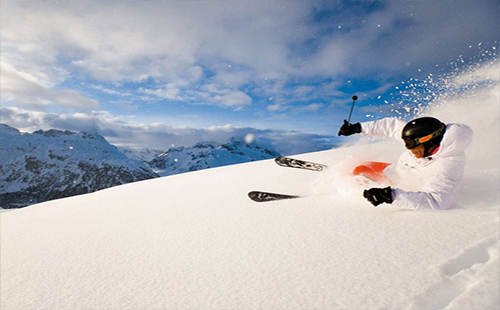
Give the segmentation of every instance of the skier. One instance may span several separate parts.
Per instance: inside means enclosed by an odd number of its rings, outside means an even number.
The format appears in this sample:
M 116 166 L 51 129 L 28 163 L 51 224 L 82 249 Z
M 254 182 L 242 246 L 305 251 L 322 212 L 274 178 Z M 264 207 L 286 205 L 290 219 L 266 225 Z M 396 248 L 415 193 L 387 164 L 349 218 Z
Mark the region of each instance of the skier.
M 349 136 L 353 134 L 360 134 L 366 136 L 386 136 L 398 139 L 403 142 L 407 150 L 400 157 L 396 165 L 372 162 L 356 167 L 354 174 L 362 174 L 373 179 L 384 182 L 392 179 L 396 184 L 409 183 L 421 183 L 419 191 L 407 191 L 389 186 L 384 188 L 371 188 L 363 192 L 364 197 L 375 206 L 384 203 L 392 204 L 403 209 L 448 209 L 459 189 L 465 166 L 465 156 L 464 152 L 472 140 L 473 132 L 471 128 L 463 124 L 445 124 L 435 118 L 430 117 L 416 118 L 408 123 L 396 118 L 387 118 L 375 121 L 352 124 L 345 120 L 339 131 L 338 135 Z

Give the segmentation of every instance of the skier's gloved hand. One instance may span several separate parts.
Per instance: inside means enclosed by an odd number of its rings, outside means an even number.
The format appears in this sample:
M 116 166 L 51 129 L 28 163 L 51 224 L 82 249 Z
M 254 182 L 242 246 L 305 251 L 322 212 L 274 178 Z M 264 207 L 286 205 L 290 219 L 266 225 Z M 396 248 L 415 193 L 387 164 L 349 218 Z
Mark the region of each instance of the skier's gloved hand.
M 338 133 L 339 136 L 343 135 L 344 136 L 349 136 L 353 134 L 360 133 L 362 132 L 361 124 L 359 122 L 354 124 L 349 123 L 347 120 L 344 120 L 344 124 L 341 127 Z
M 391 204 L 393 201 L 392 190 L 390 186 L 389 187 L 383 188 L 373 188 L 366 190 L 364 190 L 363 194 L 364 198 L 365 198 L 376 207 L 377 206 L 382 203 L 386 203 Z

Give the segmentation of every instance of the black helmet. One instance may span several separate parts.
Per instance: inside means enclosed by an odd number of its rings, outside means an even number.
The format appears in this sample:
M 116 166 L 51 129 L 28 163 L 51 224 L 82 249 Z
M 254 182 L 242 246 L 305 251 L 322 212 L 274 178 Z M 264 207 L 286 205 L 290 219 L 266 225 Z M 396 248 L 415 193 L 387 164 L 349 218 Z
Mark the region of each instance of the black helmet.
M 411 149 L 416 147 L 422 143 L 426 147 L 426 151 L 432 146 L 437 145 L 441 142 L 446 128 L 445 124 L 435 118 L 429 117 L 424 117 L 413 120 L 406 124 L 402 131 L 402 138 L 404 141 L 407 149 Z

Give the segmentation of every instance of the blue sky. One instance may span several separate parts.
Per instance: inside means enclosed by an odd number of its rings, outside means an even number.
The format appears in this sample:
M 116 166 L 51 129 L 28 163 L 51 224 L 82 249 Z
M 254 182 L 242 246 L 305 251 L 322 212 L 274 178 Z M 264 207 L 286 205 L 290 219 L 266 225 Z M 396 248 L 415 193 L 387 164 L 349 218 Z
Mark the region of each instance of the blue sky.
M 2 121 L 23 131 L 52 128 L 99 131 L 111 142 L 121 146 L 167 148 L 173 145 L 189 145 L 202 140 L 222 140 L 248 133 L 278 140 L 283 139 L 304 145 L 304 150 L 318 148 L 330 136 L 334 136 L 349 112 L 352 94 L 359 96 L 352 119 L 359 122 L 393 115 L 387 105 L 406 104 L 396 95 L 402 82 L 445 73 L 460 59 L 467 63 L 482 51 L 497 47 L 500 36 L 500 0 L 345 1 L 246 1 L 224 0 L 186 1 L 22 1 L 4 0 L 2 4 L 1 57 Z

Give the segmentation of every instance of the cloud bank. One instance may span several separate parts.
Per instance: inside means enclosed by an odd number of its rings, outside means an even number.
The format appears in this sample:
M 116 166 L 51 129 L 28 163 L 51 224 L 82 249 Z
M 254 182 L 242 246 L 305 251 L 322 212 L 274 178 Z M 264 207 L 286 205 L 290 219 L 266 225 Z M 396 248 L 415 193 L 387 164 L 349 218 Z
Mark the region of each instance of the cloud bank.
M 262 129 L 247 127 L 239 127 L 228 124 L 223 126 L 213 126 L 205 128 L 179 127 L 168 126 L 160 123 L 146 124 L 136 123 L 132 120 L 119 117 L 113 117 L 110 113 L 94 111 L 84 113 L 62 114 L 29 111 L 16 108 L 0 108 L 0 123 L 5 123 L 24 132 L 32 132 L 39 129 L 59 129 L 63 130 L 95 132 L 104 136 L 110 143 L 122 148 L 139 150 L 148 148 L 166 150 L 172 147 L 185 146 L 190 146 L 201 141 L 212 141 L 222 143 L 233 137 L 244 140 L 251 136 L 252 140 L 262 145 L 270 145 L 284 155 L 296 154 L 329 149 L 337 145 L 337 141 L 335 137 L 323 135 L 268 129 Z

